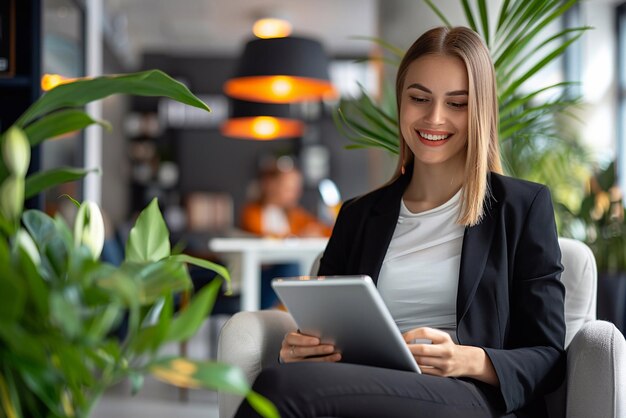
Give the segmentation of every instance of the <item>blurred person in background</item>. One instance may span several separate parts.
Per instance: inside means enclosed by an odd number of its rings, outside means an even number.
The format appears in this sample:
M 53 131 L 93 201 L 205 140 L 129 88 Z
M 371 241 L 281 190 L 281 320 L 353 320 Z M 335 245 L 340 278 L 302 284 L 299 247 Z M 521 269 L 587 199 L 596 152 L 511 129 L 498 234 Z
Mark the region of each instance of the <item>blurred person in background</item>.
M 243 209 L 241 219 L 241 229 L 263 237 L 274 238 L 305 237 L 329 237 L 333 228 L 323 223 L 315 216 L 300 205 L 303 188 L 303 181 L 301 172 L 297 169 L 291 157 L 283 156 L 262 167 L 259 174 L 257 198 L 251 200 Z M 263 266 L 261 290 L 261 308 L 269 308 L 276 304 L 277 298 L 272 289 L 270 283 L 272 278 L 296 276 L 306 272 L 301 272 L 297 263 L 275 264 Z

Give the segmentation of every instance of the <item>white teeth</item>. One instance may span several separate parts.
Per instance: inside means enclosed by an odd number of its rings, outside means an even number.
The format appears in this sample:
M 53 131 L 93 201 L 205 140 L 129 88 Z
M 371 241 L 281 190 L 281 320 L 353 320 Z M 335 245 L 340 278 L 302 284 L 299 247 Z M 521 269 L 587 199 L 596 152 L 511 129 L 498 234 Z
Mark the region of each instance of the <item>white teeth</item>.
M 451 135 L 433 135 L 424 133 L 420 131 L 418 131 L 420 135 L 421 136 L 426 139 L 430 141 L 437 141 L 445 139 L 446 139 Z

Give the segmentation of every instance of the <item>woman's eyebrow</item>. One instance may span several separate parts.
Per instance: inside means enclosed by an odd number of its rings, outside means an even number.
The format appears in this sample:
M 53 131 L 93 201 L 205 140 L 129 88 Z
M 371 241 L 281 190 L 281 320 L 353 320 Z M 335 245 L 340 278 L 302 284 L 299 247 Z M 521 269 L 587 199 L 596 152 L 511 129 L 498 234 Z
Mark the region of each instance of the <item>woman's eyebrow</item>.
M 407 87 L 407 90 L 413 88 L 423 91 L 427 93 L 432 94 L 432 91 L 424 86 L 418 83 L 413 83 Z
M 418 83 L 413 83 L 407 87 L 407 90 L 412 88 L 420 90 L 429 94 L 432 94 L 432 91 L 426 87 Z M 468 95 L 468 91 L 466 90 L 456 90 L 448 92 L 444 95 L 449 96 L 459 96 Z
M 466 90 L 456 90 L 454 91 L 448 92 L 447 91 L 446 96 L 459 96 L 468 95 L 468 91 Z

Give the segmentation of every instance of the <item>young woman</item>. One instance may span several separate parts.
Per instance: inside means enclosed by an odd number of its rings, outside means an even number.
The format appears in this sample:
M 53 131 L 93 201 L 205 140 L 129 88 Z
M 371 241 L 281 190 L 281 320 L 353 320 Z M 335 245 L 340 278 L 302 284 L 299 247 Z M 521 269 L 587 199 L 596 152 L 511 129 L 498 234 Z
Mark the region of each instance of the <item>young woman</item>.
M 396 86 L 401 142 L 399 164 L 392 181 L 381 188 L 344 204 L 321 262 L 319 275 L 367 274 L 372 277 L 424 374 L 341 363 L 341 353 L 317 339 L 294 332 L 285 336 L 280 353 L 282 364 L 262 371 L 253 388 L 274 401 L 283 417 L 545 417 L 544 395 L 557 388 L 564 378 L 564 288 L 559 279 L 562 268 L 550 194 L 544 186 L 501 176 L 497 132 L 498 113 L 494 69 L 487 49 L 477 34 L 465 27 L 450 28 L 441 27 L 426 32 L 409 49 L 399 67 Z M 243 404 L 237 416 L 253 416 L 249 405 Z M 411 344 L 417 339 L 431 339 L 433 344 Z

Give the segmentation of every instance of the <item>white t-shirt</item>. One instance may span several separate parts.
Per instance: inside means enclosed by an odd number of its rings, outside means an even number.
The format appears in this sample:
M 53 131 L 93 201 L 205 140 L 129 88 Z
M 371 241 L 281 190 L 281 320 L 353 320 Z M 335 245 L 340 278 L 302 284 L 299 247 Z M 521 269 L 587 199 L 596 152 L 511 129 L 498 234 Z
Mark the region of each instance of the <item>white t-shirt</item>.
M 378 289 L 393 318 L 402 332 L 419 327 L 427 326 L 447 331 L 456 342 L 456 301 L 464 227 L 456 223 L 460 211 L 461 201 L 461 189 L 450 200 L 438 207 L 416 214 L 410 212 L 402 199 L 400 213 L 393 236 L 382 265 L 377 284 Z
M 291 232 L 290 229 L 289 221 L 283 209 L 274 205 L 266 205 L 262 210 L 262 217 L 261 222 L 263 234 L 269 236 L 286 236 Z

